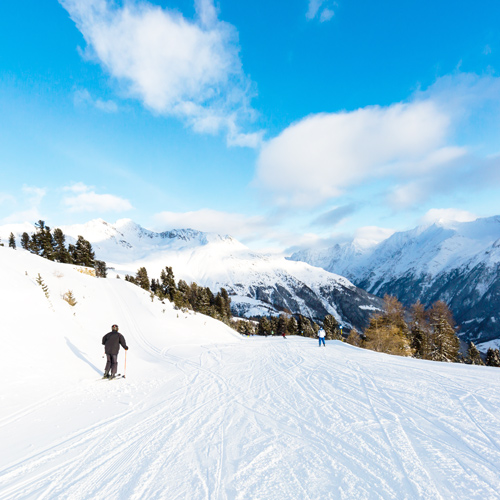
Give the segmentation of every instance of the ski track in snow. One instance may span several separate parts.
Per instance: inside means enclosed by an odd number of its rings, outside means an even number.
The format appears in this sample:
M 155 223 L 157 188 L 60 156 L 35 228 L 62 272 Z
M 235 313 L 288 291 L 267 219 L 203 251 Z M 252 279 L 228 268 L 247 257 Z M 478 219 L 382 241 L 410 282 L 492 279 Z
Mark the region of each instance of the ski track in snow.
M 159 349 L 150 342 L 124 306 L 129 335 L 150 354 L 170 368 L 170 376 L 150 382 L 140 397 L 141 386 L 129 378 L 111 382 L 99 380 L 34 405 L 23 412 L 43 411 L 56 399 L 63 408 L 72 404 L 75 397 L 88 398 L 88 404 L 98 397 L 129 401 L 127 409 L 76 430 L 14 463 L 0 465 L 0 499 L 205 499 L 210 500 L 279 499 L 500 499 L 500 421 L 498 416 L 500 376 L 489 369 L 488 393 L 482 393 L 477 379 L 465 379 L 456 366 L 377 355 L 333 342 L 320 349 L 314 340 L 298 338 L 254 338 L 234 345 L 206 345 L 198 356 L 178 356 L 172 348 Z M 20 415 L 6 416 L 2 428 L 10 431 Z

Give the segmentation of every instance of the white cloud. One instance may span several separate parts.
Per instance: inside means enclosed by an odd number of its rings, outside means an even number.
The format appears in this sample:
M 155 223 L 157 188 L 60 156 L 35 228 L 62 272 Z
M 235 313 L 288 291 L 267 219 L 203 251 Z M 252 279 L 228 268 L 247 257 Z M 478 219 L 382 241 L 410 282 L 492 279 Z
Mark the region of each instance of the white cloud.
M 420 224 L 425 225 L 435 223 L 433 222 L 446 221 L 469 222 L 476 220 L 478 216 L 470 212 L 464 210 L 453 208 L 449 208 L 445 209 L 430 209 L 420 220 Z
M 440 111 L 430 100 L 406 104 L 399 103 L 388 107 L 369 107 L 350 112 L 312 115 L 290 126 L 277 137 L 264 144 L 257 162 L 256 185 L 275 193 L 277 203 L 282 205 L 313 206 L 339 195 L 348 188 L 375 178 L 408 175 L 402 165 L 410 166 L 414 174 L 431 167 L 437 168 L 451 156 L 460 154 L 455 150 L 442 150 L 450 123 L 447 115 Z
M 252 118 L 254 113 L 249 104 L 252 92 L 250 83 L 244 74 L 239 56 L 238 36 L 234 27 L 217 19 L 217 13 L 212 0 L 196 0 L 195 5 L 198 19 L 190 21 L 177 12 L 167 10 L 146 2 L 126 2 L 121 6 L 109 0 L 59 0 L 70 14 L 88 44 L 87 55 L 97 60 L 113 78 L 123 85 L 129 95 L 138 99 L 147 107 L 155 112 L 180 118 L 188 122 L 195 130 L 212 133 L 224 130 L 230 136 L 234 134 L 231 129 L 239 129 L 241 122 Z
M 134 208 L 128 200 L 109 194 L 97 194 L 92 187 L 85 186 L 83 183 L 77 183 L 64 189 L 64 190 L 73 192 L 76 196 L 68 196 L 64 197 L 63 202 L 70 212 L 122 212 Z

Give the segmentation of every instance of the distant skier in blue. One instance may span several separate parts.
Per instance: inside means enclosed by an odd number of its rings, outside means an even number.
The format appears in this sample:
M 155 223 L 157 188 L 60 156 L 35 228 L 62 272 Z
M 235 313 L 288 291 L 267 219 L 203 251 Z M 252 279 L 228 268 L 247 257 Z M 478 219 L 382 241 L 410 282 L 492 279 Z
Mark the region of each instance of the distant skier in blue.
M 108 378 L 113 379 L 116 375 L 118 363 L 117 361 L 120 345 L 126 350 L 128 350 L 124 336 L 118 332 L 118 327 L 116 324 L 112 326 L 112 331 L 106 334 L 102 339 L 102 343 L 105 347 L 105 352 L 107 360 L 103 378 Z
M 321 328 L 318 332 L 319 346 L 320 348 L 322 343 L 324 344 L 322 345 L 326 347 L 325 340 L 325 334 L 326 336 L 325 330 Z

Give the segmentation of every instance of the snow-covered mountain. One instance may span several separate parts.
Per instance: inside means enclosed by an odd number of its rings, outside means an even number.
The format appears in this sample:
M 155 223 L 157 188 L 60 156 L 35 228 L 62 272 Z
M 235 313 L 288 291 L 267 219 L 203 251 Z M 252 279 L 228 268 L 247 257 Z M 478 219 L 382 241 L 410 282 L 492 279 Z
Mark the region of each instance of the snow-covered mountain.
M 500 216 L 481 218 L 471 222 L 442 221 L 405 232 L 397 232 L 374 247 L 358 249 L 355 242 L 319 251 L 298 252 L 290 258 L 296 261 L 303 261 L 346 276 L 358 286 L 381 297 L 386 293 L 397 296 L 404 304 L 409 305 L 419 300 L 427 306 L 437 300 L 445 300 L 450 306 L 457 322 L 461 327 L 461 338 L 479 343 L 500 338 Z
M 150 278 L 159 277 L 161 270 L 168 266 L 172 267 L 176 278 L 206 286 L 217 292 L 223 286 L 231 296 L 234 313 L 243 316 L 273 314 L 286 310 L 321 320 L 328 314 L 334 315 L 339 322 L 349 328 L 363 328 L 367 323 L 371 314 L 381 306 L 381 300 L 356 287 L 348 279 L 302 262 L 294 262 L 281 257 L 261 254 L 252 251 L 232 237 L 186 229 L 158 233 L 146 230 L 127 218 L 112 224 L 99 220 L 94 220 L 82 225 L 62 226 L 63 232 L 74 239 L 81 235 L 91 242 L 98 258 L 103 260 L 119 274 L 135 274 L 139 267 L 146 267 Z M 0 233 L 5 238 L 13 227 L 5 227 Z
M 327 341 L 324 349 L 313 339 L 298 337 L 281 338 L 242 337 L 220 322 L 198 313 L 176 311 L 169 302 L 151 301 L 147 292 L 123 280 L 95 278 L 70 265 L 52 262 L 24 251 L 0 247 L 1 348 L 0 353 L 0 500 L 214 499 L 333 500 L 410 499 L 500 499 L 500 429 L 497 416 L 500 409 L 500 372 L 498 368 L 434 362 L 386 355 L 353 347 L 338 341 Z M 122 349 L 117 359 L 122 374 L 126 363 L 126 378 L 112 381 L 100 380 L 105 363 L 101 338 L 115 322 L 128 343 L 127 357 Z M 70 289 L 78 303 L 72 307 L 61 296 Z M 40 274 L 48 294 L 35 280 Z

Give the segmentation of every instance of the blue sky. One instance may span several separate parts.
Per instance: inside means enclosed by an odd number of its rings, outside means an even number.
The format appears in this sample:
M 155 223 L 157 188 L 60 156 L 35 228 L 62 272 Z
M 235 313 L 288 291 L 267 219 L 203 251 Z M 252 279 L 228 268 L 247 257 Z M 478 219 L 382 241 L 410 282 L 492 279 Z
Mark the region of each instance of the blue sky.
M 110 222 L 127 217 L 154 231 L 185 227 L 231 234 L 253 248 L 286 251 L 307 246 L 323 246 L 355 236 L 373 240 L 444 216 L 466 220 L 500 213 L 500 4 L 496 1 L 400 1 L 370 2 L 358 0 L 228 1 L 197 1 L 24 0 L 0 4 L 0 223 L 34 222 L 42 217 L 52 227 L 102 218 Z

